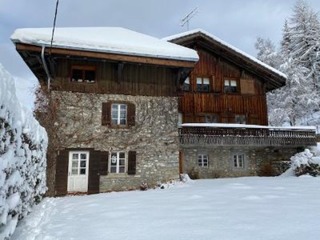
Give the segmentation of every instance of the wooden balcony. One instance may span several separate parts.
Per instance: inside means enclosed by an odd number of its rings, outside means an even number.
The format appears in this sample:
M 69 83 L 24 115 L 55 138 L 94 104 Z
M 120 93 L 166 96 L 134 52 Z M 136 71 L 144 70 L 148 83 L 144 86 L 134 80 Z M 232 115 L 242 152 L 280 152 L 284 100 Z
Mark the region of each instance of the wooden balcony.
M 293 147 L 303 147 L 316 145 L 316 130 L 312 127 L 277 127 L 253 125 L 229 124 L 183 124 L 179 129 L 179 137 L 180 143 L 184 146 L 196 145 L 205 146 L 253 146 L 276 147 L 282 146 Z

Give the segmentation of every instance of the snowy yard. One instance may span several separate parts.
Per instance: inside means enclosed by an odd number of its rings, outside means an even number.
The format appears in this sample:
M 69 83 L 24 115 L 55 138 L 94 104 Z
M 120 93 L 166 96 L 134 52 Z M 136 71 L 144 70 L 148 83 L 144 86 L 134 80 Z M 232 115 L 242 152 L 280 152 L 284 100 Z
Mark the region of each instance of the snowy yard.
M 318 239 L 320 232 L 319 224 L 320 218 L 320 190 L 319 192 L 320 178 L 306 177 L 286 177 L 266 178 L 250 177 L 243 178 L 207 180 L 190 181 L 184 184 L 178 183 L 165 189 L 101 194 L 86 196 L 75 196 L 59 198 L 46 198 L 18 227 L 12 239 L 30 240 L 35 239 L 39 240 L 68 239 L 109 239 L 116 240 L 135 239 L 139 240 L 164 239 L 168 240 L 191 239 L 221 239 L 244 239 L 297 240 Z

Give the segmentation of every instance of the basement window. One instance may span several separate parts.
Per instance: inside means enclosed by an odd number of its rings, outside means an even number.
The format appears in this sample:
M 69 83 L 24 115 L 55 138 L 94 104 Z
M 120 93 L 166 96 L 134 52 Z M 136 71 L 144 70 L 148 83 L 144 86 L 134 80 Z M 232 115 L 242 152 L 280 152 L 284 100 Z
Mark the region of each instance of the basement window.
M 233 155 L 233 167 L 236 168 L 240 169 L 244 168 L 244 155 L 242 154 L 237 154 Z
M 199 154 L 198 157 L 198 166 L 201 167 L 208 167 L 208 155 L 206 154 Z
M 91 66 L 73 66 L 71 72 L 71 82 L 86 83 L 95 83 L 96 79 L 96 71 L 95 67 Z

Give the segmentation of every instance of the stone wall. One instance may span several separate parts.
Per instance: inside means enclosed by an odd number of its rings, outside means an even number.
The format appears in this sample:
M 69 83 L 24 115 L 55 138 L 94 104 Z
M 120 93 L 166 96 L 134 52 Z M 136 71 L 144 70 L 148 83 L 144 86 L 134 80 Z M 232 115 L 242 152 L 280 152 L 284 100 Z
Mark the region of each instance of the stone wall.
M 293 155 L 300 150 L 296 148 L 273 148 L 251 147 L 239 146 L 241 147 L 216 146 L 204 148 L 200 146 L 196 147 L 184 147 L 182 148 L 184 159 L 184 172 L 189 174 L 191 177 L 200 178 L 211 178 L 230 177 L 253 176 L 261 175 L 263 170 L 267 165 L 272 167 L 273 174 L 280 174 L 283 169 L 283 164 L 288 162 Z M 244 168 L 234 168 L 233 157 L 235 154 L 244 155 Z M 208 163 L 208 167 L 199 167 L 198 162 L 198 154 L 204 154 L 208 155 L 209 162 Z
M 88 94 L 65 92 L 60 92 L 52 92 L 52 96 L 59 105 L 59 120 L 56 124 L 61 129 L 60 136 L 63 148 L 91 148 L 102 151 L 123 151 L 127 153 L 130 151 L 136 151 L 136 156 L 137 162 L 136 169 L 136 173 L 133 177 L 126 174 L 114 174 L 110 173 L 105 176 L 100 176 L 100 192 L 135 189 L 138 188 L 142 182 L 146 182 L 149 186 L 153 186 L 160 182 L 165 182 L 179 177 L 179 156 L 178 133 L 178 100 L 174 97 L 153 97 L 122 95 L 98 94 Z M 135 104 L 135 126 L 128 128 L 111 128 L 107 126 L 102 126 L 101 122 L 102 112 L 102 103 L 110 101 L 129 102 Z

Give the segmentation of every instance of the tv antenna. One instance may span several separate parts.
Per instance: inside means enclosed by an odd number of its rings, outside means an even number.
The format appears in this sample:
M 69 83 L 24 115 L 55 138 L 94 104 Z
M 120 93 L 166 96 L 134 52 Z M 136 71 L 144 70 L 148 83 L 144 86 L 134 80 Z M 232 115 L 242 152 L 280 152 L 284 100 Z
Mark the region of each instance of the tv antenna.
M 187 30 L 189 30 L 189 23 L 192 18 L 198 13 L 198 7 L 195 8 L 190 12 L 182 19 L 181 20 L 181 27 L 185 27 L 183 26 L 187 25 Z

